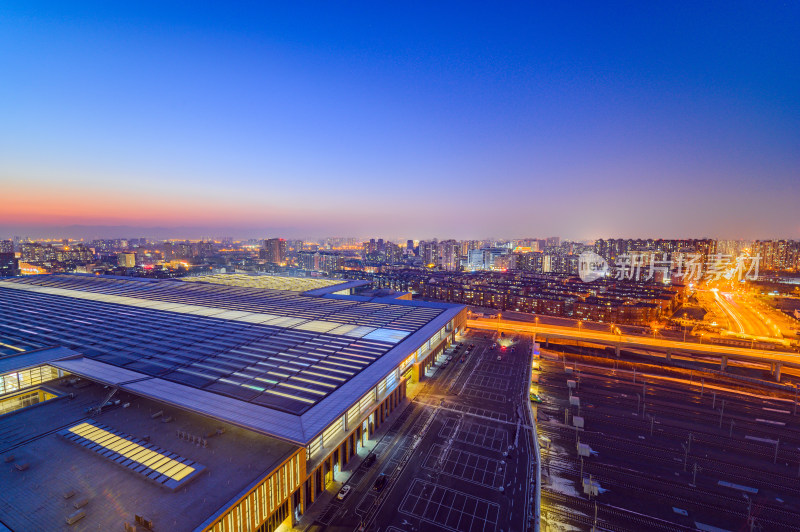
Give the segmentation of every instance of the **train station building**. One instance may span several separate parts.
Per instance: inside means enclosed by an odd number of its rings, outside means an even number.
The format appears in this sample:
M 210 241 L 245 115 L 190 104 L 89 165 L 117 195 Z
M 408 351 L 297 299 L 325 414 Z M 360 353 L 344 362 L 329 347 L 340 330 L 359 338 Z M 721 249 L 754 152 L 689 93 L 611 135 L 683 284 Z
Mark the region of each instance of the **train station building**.
M 466 308 L 459 305 L 351 295 L 364 282 L 241 275 L 224 275 L 162 280 L 83 275 L 43 275 L 0 280 L 0 457 L 8 467 L 0 468 L 0 497 L 0 530 L 159 530 L 270 531 L 294 523 L 405 398 L 407 383 L 424 378 L 425 371 L 465 325 Z

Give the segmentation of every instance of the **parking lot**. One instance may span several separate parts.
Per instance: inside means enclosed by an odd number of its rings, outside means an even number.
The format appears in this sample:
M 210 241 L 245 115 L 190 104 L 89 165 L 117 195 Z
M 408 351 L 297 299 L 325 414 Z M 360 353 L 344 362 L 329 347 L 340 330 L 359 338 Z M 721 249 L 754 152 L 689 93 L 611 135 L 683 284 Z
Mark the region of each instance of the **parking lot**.
M 405 496 L 400 506 L 400 512 L 423 520 L 430 524 L 446 530 L 457 532 L 474 532 L 496 529 L 498 521 L 500 508 L 499 504 L 433 483 L 415 478 L 408 492 Z
M 364 526 L 366 530 L 387 531 L 471 531 L 528 530 L 528 503 L 532 495 L 530 483 L 531 453 L 525 431 L 531 430 L 520 417 L 528 393 L 527 368 L 531 346 L 529 338 L 503 339 L 506 346 L 515 345 L 515 353 L 504 350 L 501 362 L 496 359 L 501 350 L 496 344 L 498 337 L 490 333 L 478 333 L 462 338 L 461 346 L 450 350 L 439 361 L 434 373 L 411 404 L 405 418 L 392 427 L 393 434 L 381 441 L 375 451 L 379 456 L 372 472 L 353 478 L 354 489 L 347 502 L 332 504 L 336 511 L 327 516 L 330 529 Z M 373 489 L 374 480 L 381 472 L 391 479 L 380 492 Z
M 448 416 L 439 434 L 444 439 L 449 439 L 459 442 L 467 443 L 484 451 L 489 451 L 502 452 L 506 449 L 508 441 L 507 430 L 503 427 L 498 427 L 488 423 L 476 421 L 465 421 L 460 417 Z
M 467 451 L 450 448 L 437 444 L 430 451 L 423 464 L 424 468 L 483 486 L 497 489 L 504 485 L 505 471 L 500 461 L 489 457 Z

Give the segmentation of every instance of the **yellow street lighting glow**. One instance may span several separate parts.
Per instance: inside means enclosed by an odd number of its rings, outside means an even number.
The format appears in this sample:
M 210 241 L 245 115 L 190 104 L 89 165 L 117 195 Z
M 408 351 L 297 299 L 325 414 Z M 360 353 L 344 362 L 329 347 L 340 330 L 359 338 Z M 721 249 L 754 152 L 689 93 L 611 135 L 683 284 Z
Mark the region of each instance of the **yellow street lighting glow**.
M 82 423 L 67 430 L 90 441 L 173 479 L 178 482 L 193 472 L 195 468 L 181 463 L 160 453 L 154 451 L 88 423 Z

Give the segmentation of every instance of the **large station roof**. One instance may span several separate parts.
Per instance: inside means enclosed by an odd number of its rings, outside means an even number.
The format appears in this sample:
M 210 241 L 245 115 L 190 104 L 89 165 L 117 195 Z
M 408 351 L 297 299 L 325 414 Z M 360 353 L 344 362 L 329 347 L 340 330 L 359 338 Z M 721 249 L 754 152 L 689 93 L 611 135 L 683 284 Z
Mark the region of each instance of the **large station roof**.
M 109 390 L 100 384 L 71 386 L 68 378 L 45 385 L 46 390 L 60 397 L 0 417 L 0 475 L 0 485 L 11 488 L 0 490 L 0 520 L 12 530 L 62 531 L 123 530 L 123 522 L 133 523 L 136 514 L 154 521 L 157 529 L 184 532 L 200 529 L 205 518 L 231 506 L 242 492 L 257 483 L 297 451 L 297 446 L 224 422 L 177 408 L 124 391 L 118 391 L 112 399 L 121 401 L 88 419 L 86 409 L 96 407 L 107 399 Z M 86 500 L 85 517 L 73 525 L 65 524 L 65 517 L 75 511 L 74 502 Z
M 179 278 L 184 282 L 198 282 L 219 284 L 228 286 L 258 288 L 285 291 L 323 293 L 331 293 L 337 291 L 347 290 L 352 287 L 370 284 L 365 281 L 356 281 L 330 278 L 294 277 L 272 275 L 235 273 L 233 274 L 214 274 Z
M 0 282 L 0 343 L 14 345 L 22 339 L 39 345 L 66 346 L 83 356 L 51 363 L 56 367 L 134 392 L 301 444 L 306 443 L 458 314 L 462 306 L 404 301 L 380 301 L 333 295 L 314 297 L 297 292 L 199 282 L 159 281 L 72 275 L 49 275 L 16 278 Z

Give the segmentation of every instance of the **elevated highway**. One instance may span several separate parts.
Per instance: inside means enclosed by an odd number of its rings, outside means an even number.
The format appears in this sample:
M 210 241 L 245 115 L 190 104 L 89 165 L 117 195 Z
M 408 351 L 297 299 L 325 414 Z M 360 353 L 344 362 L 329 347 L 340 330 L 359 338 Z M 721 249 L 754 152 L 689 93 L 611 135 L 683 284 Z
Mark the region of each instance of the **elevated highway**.
M 730 360 L 764 364 L 769 366 L 776 380 L 780 381 L 782 367 L 800 368 L 800 354 L 759 349 L 752 349 L 726 345 L 685 342 L 662 338 L 645 336 L 620 334 L 577 327 L 570 327 L 510 320 L 506 319 L 476 318 L 467 320 L 466 325 L 471 328 L 530 334 L 536 334 L 538 339 L 562 339 L 597 344 L 614 347 L 618 357 L 621 349 L 639 349 L 665 353 L 666 360 L 670 360 L 674 354 L 689 357 L 719 357 L 720 367 L 724 372 Z

